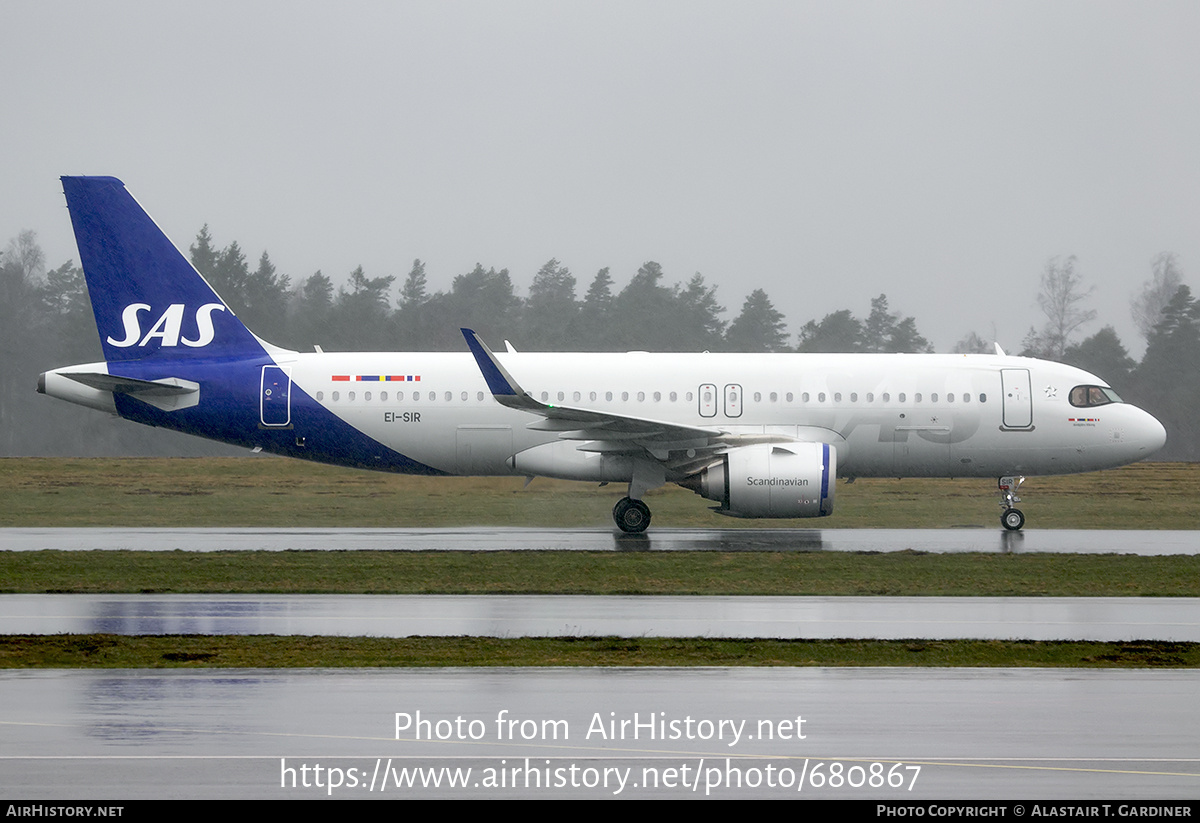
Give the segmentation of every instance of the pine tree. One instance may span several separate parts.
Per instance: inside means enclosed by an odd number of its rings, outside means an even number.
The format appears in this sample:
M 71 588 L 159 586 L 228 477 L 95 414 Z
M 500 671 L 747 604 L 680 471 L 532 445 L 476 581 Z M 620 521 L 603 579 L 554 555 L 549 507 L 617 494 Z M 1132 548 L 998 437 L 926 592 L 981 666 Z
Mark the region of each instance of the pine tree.
M 726 348 L 731 351 L 744 352 L 773 352 L 786 351 L 788 347 L 788 338 L 784 315 L 776 310 L 764 290 L 756 288 L 746 299 L 740 313 L 729 326 L 726 336 Z
M 1146 352 L 1134 375 L 1135 390 L 1134 401 L 1159 419 L 1167 430 L 1167 446 L 1161 458 L 1175 460 L 1200 460 L 1200 419 L 1195 412 L 1200 406 L 1200 312 L 1200 302 L 1193 298 L 1189 287 L 1181 285 L 1161 313 L 1160 319 L 1150 336 Z
M 810 321 L 800 330 L 798 350 L 802 352 L 859 352 L 863 350 L 864 342 L 863 324 L 855 318 L 849 310 L 841 310 L 826 315 L 820 322 Z
M 579 310 L 575 297 L 576 279 L 556 258 L 545 263 L 534 277 L 525 306 L 522 325 L 524 329 L 522 337 L 523 345 L 533 349 L 551 351 L 576 350 L 580 347 L 580 341 L 575 338 L 575 323 Z

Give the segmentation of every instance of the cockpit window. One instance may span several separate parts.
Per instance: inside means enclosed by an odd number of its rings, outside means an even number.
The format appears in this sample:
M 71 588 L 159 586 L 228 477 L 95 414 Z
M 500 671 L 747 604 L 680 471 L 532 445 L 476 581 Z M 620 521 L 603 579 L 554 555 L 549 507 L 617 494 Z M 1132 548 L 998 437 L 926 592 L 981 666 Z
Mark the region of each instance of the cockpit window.
M 1075 387 L 1070 391 L 1069 400 L 1072 406 L 1086 408 L 1100 406 L 1123 401 L 1110 387 L 1080 385 Z

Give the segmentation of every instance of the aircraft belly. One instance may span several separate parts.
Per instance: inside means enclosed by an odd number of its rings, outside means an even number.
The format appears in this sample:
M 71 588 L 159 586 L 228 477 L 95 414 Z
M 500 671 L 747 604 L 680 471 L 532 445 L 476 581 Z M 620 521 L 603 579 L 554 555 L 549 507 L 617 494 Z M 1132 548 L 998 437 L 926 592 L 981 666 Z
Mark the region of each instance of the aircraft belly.
M 391 450 L 446 473 L 467 476 L 509 476 L 515 473 L 506 463 L 515 452 L 544 441 L 547 435 L 525 431 L 523 417 L 514 422 L 496 422 L 497 414 L 491 408 L 486 415 L 474 409 L 464 410 L 436 405 L 397 405 L 387 408 L 371 407 L 364 403 L 354 408 L 344 407 L 335 409 L 338 417 Z
M 507 463 L 514 453 L 513 441 L 514 435 L 512 427 L 507 425 L 468 423 L 457 426 L 455 433 L 455 470 L 457 474 L 468 476 L 483 476 L 508 475 L 513 473 Z
M 876 477 L 893 476 L 893 444 L 890 437 L 884 438 L 882 427 L 872 424 L 855 426 L 845 433 L 846 441 L 845 458 L 843 461 L 843 452 L 839 450 L 839 474 L 846 476 Z

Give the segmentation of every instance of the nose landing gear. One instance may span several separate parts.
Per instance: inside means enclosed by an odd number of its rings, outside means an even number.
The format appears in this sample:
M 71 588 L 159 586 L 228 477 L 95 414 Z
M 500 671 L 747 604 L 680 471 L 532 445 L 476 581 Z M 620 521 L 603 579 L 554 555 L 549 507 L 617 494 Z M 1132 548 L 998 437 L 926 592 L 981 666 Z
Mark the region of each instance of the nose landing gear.
M 1000 505 L 1004 508 L 1001 518 L 1001 524 L 1007 531 L 1019 531 L 1025 523 L 1025 517 L 1019 509 L 1015 508 L 1013 504 L 1021 502 L 1021 498 L 1015 492 L 1025 480 L 1025 476 L 1005 476 L 999 478 L 998 485 L 1001 495 Z

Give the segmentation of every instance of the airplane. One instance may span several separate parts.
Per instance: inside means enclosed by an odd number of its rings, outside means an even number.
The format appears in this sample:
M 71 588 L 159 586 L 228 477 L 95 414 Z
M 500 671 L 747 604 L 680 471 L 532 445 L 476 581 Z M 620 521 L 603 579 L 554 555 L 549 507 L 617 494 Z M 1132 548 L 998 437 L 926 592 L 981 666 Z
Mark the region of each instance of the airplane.
M 462 329 L 468 353 L 364 353 L 296 352 L 273 345 L 252 334 L 115 177 L 61 177 L 99 332 L 105 361 L 55 369 L 38 376 L 38 392 L 129 419 L 270 453 L 365 469 L 428 475 L 537 476 L 628 485 L 612 514 L 622 532 L 641 534 L 651 523 L 645 493 L 671 481 L 714 502 L 717 513 L 743 518 L 808 518 L 832 514 L 837 477 L 997 477 L 1004 529 L 1019 530 L 1025 523 L 1016 492 L 1026 475 L 1067 474 L 1115 467 L 1143 459 L 1165 445 L 1165 429 L 1152 415 L 1124 401 L 1101 379 L 1080 369 L 1043 360 L 995 354 L 895 354 L 569 353 L 493 352 L 473 330 Z

